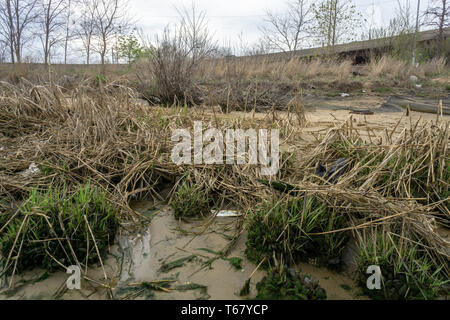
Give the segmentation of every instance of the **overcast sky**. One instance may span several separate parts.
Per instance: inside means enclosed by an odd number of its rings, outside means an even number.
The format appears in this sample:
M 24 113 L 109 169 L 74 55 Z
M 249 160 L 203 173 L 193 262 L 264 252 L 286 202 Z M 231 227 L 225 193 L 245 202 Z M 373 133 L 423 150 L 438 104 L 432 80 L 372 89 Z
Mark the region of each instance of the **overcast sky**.
M 150 40 L 163 31 L 164 27 L 177 21 L 179 17 L 176 8 L 182 9 L 184 7 L 189 8 L 193 2 L 197 9 L 206 12 L 209 28 L 218 44 L 222 46 L 234 47 L 234 54 L 240 54 L 238 47 L 240 34 L 247 47 L 255 44 L 261 36 L 259 28 L 264 22 L 264 17 L 267 10 L 281 13 L 286 12 L 286 0 L 128 0 L 129 14 Z M 399 1 L 403 5 L 408 2 L 414 15 L 417 8 L 417 0 L 354 0 L 357 9 L 367 20 L 373 20 L 370 24 L 374 27 L 386 26 L 395 15 Z M 80 63 L 84 61 L 83 53 L 80 44 L 76 41 L 69 52 L 69 60 L 73 63 Z M 42 59 L 42 48 L 40 42 L 36 41 L 31 47 L 25 49 L 26 56 L 30 56 L 33 61 Z M 58 47 L 52 58 L 53 63 L 60 63 L 62 58 L 62 49 Z M 431 0 L 421 0 L 421 12 L 425 10 Z M 98 62 L 98 55 L 92 54 L 92 63 Z M 320 0 L 309 0 L 317 2 Z
M 161 31 L 170 22 L 176 21 L 177 15 L 176 7 L 190 6 L 193 1 L 197 8 L 206 12 L 208 19 L 210 29 L 214 32 L 216 39 L 219 43 L 228 42 L 236 43 L 238 35 L 242 32 L 244 40 L 250 43 L 256 42 L 260 35 L 258 27 L 263 21 L 266 9 L 282 12 L 285 7 L 286 0 L 173 0 L 129 0 L 129 3 L 132 15 L 136 17 L 139 26 L 143 28 L 148 35 L 152 35 Z M 373 25 L 380 26 L 388 24 L 390 19 L 394 17 L 397 6 L 397 1 L 404 3 L 409 1 L 413 12 L 416 12 L 417 4 L 417 0 L 357 0 L 353 0 L 358 10 L 368 19 L 374 17 Z M 421 0 L 421 10 L 426 9 L 429 0 Z

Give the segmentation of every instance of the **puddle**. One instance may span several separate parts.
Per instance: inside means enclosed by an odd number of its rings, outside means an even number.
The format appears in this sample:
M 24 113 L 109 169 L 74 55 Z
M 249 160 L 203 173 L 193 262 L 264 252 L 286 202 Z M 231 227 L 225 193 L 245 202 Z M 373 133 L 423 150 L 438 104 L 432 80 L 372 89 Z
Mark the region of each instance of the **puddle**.
M 238 269 L 228 260 L 222 258 L 215 253 L 226 248 L 242 221 L 235 217 L 219 217 L 188 222 L 175 221 L 170 207 L 155 207 L 151 202 L 139 202 L 133 207 L 152 219 L 149 225 L 134 234 L 123 232 L 118 237 L 117 243 L 113 246 L 104 262 L 105 272 L 109 281 L 105 281 L 103 270 L 100 266 L 88 268 L 87 275 L 88 279 L 81 280 L 81 290 L 68 290 L 65 285 L 69 275 L 62 271 L 50 274 L 38 269 L 16 276 L 13 290 L 6 290 L 5 283 L 0 285 L 0 299 L 108 299 L 111 295 L 115 299 L 198 299 L 231 300 L 254 298 L 257 293 L 255 286 L 266 274 L 261 269 L 255 272 L 256 266 L 245 258 L 246 239 L 247 235 L 244 231 L 228 252 L 227 258 L 233 257 L 242 259 L 240 264 L 242 268 Z M 308 264 L 299 264 L 297 269 L 318 279 L 321 286 L 326 290 L 328 299 L 360 299 L 359 293 L 350 277 Z M 238 294 L 246 281 L 253 272 L 249 295 L 241 298 Z M 162 280 L 169 280 L 170 286 L 164 287 L 159 291 L 145 289 L 144 283 L 148 285 L 160 285 Z M 104 287 L 101 283 L 110 283 L 111 291 Z

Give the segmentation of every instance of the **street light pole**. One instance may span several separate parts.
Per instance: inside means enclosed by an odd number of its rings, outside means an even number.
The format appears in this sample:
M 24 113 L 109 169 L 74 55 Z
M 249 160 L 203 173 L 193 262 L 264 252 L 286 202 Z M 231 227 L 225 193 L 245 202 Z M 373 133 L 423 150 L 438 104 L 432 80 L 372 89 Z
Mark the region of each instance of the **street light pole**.
M 417 11 L 416 22 L 416 26 L 414 36 L 413 50 L 412 65 L 415 66 L 416 64 L 416 58 L 417 44 L 417 40 L 419 29 L 419 23 L 420 5 L 420 0 L 418 0 Z

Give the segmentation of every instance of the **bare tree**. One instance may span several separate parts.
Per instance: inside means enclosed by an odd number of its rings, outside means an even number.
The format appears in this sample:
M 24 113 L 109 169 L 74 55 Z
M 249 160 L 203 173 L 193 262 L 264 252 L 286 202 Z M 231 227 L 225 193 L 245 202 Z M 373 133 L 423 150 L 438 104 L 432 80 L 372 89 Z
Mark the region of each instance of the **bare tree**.
M 41 28 L 41 32 L 38 35 L 42 43 L 44 59 L 44 63 L 47 65 L 50 63 L 51 51 L 53 47 L 64 39 L 63 34 L 63 29 L 65 25 L 64 16 L 67 8 L 67 4 L 66 0 L 42 0 L 40 7 L 39 24 Z
M 312 22 L 312 12 L 309 0 L 291 0 L 287 2 L 288 9 L 286 13 L 282 14 L 278 14 L 268 10 L 265 18 L 266 25 L 259 28 L 263 34 L 263 39 L 265 43 L 270 50 L 274 50 L 286 52 L 291 52 L 300 49 L 304 43 L 304 40 L 309 37 L 309 28 Z
M 414 24 L 415 18 L 414 13 L 411 7 L 411 3 L 410 0 L 408 0 L 403 3 L 399 0 L 397 0 L 396 17 L 398 24 L 399 29 L 399 33 L 397 34 L 413 33 L 414 31 Z
M 323 0 L 318 4 L 313 4 L 313 9 L 315 16 L 316 24 L 314 30 L 316 36 L 323 46 L 324 44 L 329 48 L 333 49 L 336 44 L 354 39 L 356 36 L 355 30 L 360 26 L 361 18 L 361 14 L 356 11 L 356 7 L 351 0 Z
M 94 7 L 94 18 L 95 34 L 98 38 L 97 45 L 94 49 L 100 56 L 101 64 L 104 65 L 106 55 L 111 45 L 110 40 L 119 33 L 126 32 L 126 30 L 130 24 L 129 18 L 126 16 L 127 8 L 127 2 L 124 0 L 92 0 L 95 2 Z
M 0 39 L 0 63 L 4 63 L 6 60 L 6 52 L 8 48 L 7 42 L 3 39 Z
M 256 42 L 253 43 L 249 43 L 244 37 L 244 35 L 242 31 L 238 36 L 238 40 L 237 47 L 236 51 L 237 51 L 239 55 L 248 56 L 263 55 L 269 53 L 270 49 L 269 49 L 265 40 L 263 37 L 259 38 Z
M 81 12 L 79 20 L 79 24 L 75 30 L 75 36 L 81 40 L 82 44 L 86 57 L 86 64 L 89 65 L 90 63 L 91 54 L 93 43 L 93 39 L 95 35 L 95 2 L 91 0 L 81 0 Z
M 64 64 L 67 64 L 68 51 L 69 47 L 69 41 L 73 39 L 74 37 L 73 27 L 76 21 L 72 20 L 74 13 L 74 5 L 80 4 L 79 3 L 79 1 L 73 0 L 66 0 L 66 9 L 64 15 L 65 25 L 64 46 Z
M 35 23 L 38 16 L 37 8 L 38 0 L 5 0 L 0 9 L 0 12 L 2 24 L 2 33 L 10 49 L 11 59 L 12 63 L 22 63 L 22 50 L 25 44 L 29 42 L 32 38 L 32 32 L 30 27 Z
M 14 42 L 15 38 L 14 33 L 14 28 L 12 11 L 11 0 L 5 0 L 5 2 L 0 2 L 0 35 L 2 39 L 2 43 L 4 44 L 5 48 L 9 48 L 10 56 L 11 63 L 15 63 L 15 56 L 14 49 L 15 47 Z
M 196 6 L 193 3 L 190 8 L 185 7 L 176 10 L 180 16 L 180 20 L 178 26 L 178 36 L 179 44 L 191 59 L 191 63 L 195 65 L 201 60 L 210 55 L 217 49 L 217 45 L 213 40 L 207 25 L 206 12 L 197 10 Z
M 404 35 L 408 35 L 414 32 L 414 24 L 413 26 L 414 17 L 413 13 L 411 9 L 410 0 L 403 3 L 397 0 L 397 6 L 395 10 L 395 17 L 390 20 L 387 26 L 377 28 L 369 29 L 367 33 L 363 33 L 361 36 L 361 40 L 382 39 L 388 44 L 392 44 L 392 41 L 394 41 L 394 37 Z
M 172 103 L 183 99 L 187 102 L 198 103 L 198 88 L 195 83 L 194 78 L 194 74 L 199 64 L 206 59 L 213 56 L 217 51 L 217 45 L 213 40 L 208 28 L 205 11 L 198 11 L 193 4 L 189 9 L 185 7 L 177 10 L 180 15 L 180 20 L 173 28 L 166 27 L 162 35 L 157 37 L 151 54 L 148 61 L 149 73 L 152 81 L 158 84 L 157 88 L 146 97 L 151 100 L 153 96 L 157 96 L 160 101 L 164 103 Z M 149 78 L 148 75 L 138 76 L 142 81 Z
M 411 53 L 413 52 L 414 44 L 416 18 L 410 2 L 409 0 L 405 1 L 401 1 L 397 0 L 397 6 L 395 10 L 395 17 L 391 19 L 388 26 L 377 28 L 370 30 L 370 37 L 367 33 L 363 33 L 361 37 L 362 40 L 376 40 L 378 49 L 372 51 L 376 53 L 388 53 L 402 59 L 407 60 L 411 58 Z M 419 25 L 423 24 L 419 19 Z
M 425 13 L 427 19 L 426 24 L 434 28 L 438 29 L 437 52 L 438 56 L 442 55 L 444 39 L 444 29 L 450 26 L 450 0 L 433 0 L 429 5 Z

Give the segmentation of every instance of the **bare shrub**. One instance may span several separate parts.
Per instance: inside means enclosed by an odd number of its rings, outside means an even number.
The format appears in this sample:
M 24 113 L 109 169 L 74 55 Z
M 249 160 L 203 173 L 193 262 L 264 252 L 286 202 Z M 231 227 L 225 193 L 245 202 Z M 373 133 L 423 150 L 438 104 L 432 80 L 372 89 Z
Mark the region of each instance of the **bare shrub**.
M 205 12 L 197 12 L 194 5 L 190 10 L 185 8 L 181 11 L 179 11 L 181 18 L 178 24 L 174 29 L 166 28 L 162 36 L 157 37 L 153 52 L 149 57 L 147 69 L 149 71 L 151 80 L 151 89 L 147 94 L 158 97 L 162 103 L 171 103 L 182 100 L 186 103 L 194 104 L 199 102 L 199 90 L 194 79 L 194 74 L 200 63 L 212 55 L 215 51 L 216 47 L 208 30 Z
M 419 69 L 424 76 L 432 76 L 440 74 L 442 74 L 445 69 L 447 61 L 447 59 L 443 57 L 438 58 L 436 57 L 428 61 L 419 67 Z
M 416 68 L 413 67 L 408 63 L 402 60 L 394 58 L 390 56 L 384 56 L 379 59 L 373 61 L 369 65 L 369 75 L 375 77 L 385 77 L 402 81 L 407 81 L 411 75 L 415 75 L 421 78 L 442 74 L 446 68 L 446 58 L 434 58 L 428 61 Z
M 384 56 L 379 59 L 373 59 L 369 65 L 369 74 L 374 77 L 386 76 L 392 78 L 403 80 L 407 79 L 411 73 L 411 66 L 402 60 L 396 59 L 390 56 Z

